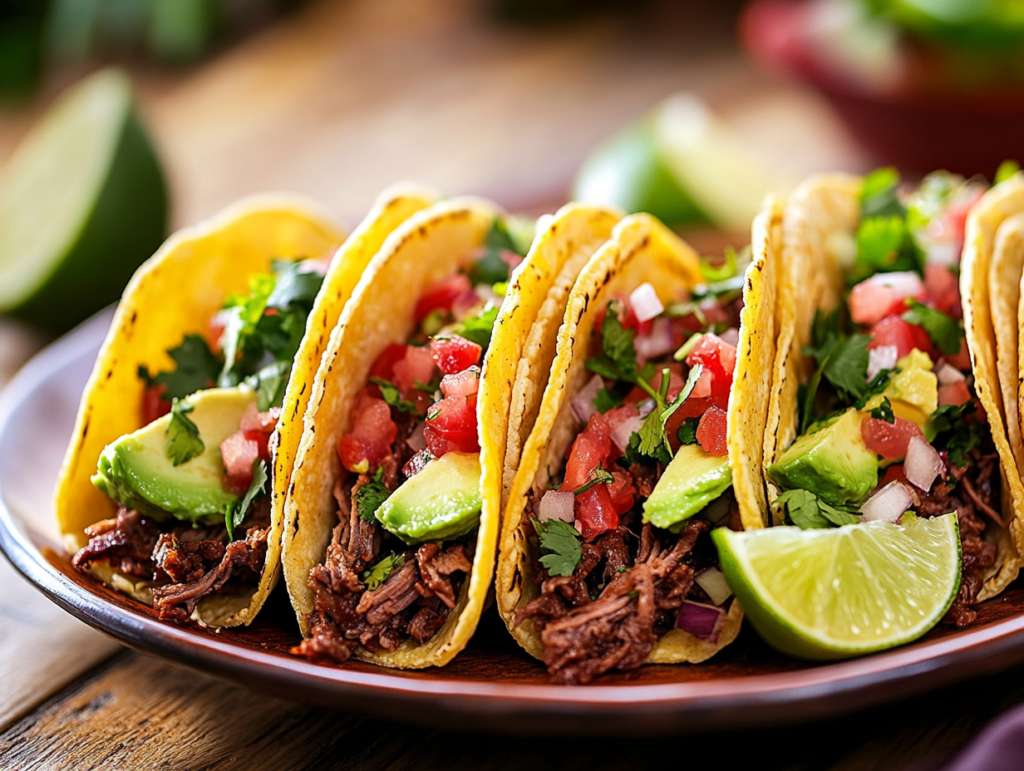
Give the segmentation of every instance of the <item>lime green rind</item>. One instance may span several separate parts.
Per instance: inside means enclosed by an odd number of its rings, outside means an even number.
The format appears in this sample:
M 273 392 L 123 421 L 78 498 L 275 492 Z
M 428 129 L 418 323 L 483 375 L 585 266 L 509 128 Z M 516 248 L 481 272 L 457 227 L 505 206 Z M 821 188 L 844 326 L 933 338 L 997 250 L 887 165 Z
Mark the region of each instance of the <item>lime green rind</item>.
M 792 526 L 737 533 L 721 528 L 712 532 L 726 579 L 760 637 L 782 653 L 809 660 L 837 660 L 879 651 L 911 642 L 927 632 L 944 616 L 955 599 L 960 583 L 961 550 L 955 513 L 932 519 L 908 517 L 905 525 L 874 522 L 823 530 L 801 530 Z

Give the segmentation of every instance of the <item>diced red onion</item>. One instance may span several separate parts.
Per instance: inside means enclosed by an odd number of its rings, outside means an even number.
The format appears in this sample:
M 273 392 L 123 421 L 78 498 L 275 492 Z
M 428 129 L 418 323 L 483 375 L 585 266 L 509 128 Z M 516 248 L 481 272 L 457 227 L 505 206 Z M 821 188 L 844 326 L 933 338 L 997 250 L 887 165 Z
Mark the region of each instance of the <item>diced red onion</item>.
M 640 418 L 646 418 L 653 410 L 656 405 L 654 399 L 647 399 L 637 404 L 638 414 Z
M 426 443 L 424 431 L 424 422 L 420 421 L 409 436 L 407 440 L 408 446 L 414 451 L 419 452 L 426 449 Z
M 709 642 L 713 644 L 717 642 L 723 620 L 725 616 L 725 611 L 716 606 L 693 602 L 688 600 L 683 602 L 678 614 L 675 626 L 698 638 Z
M 915 436 L 910 439 L 904 464 L 904 472 L 907 479 L 913 484 L 924 492 L 928 492 L 937 477 L 942 473 L 944 466 L 941 458 L 935 449 L 923 437 Z
M 952 385 L 965 380 L 964 374 L 957 368 L 943 360 L 935 372 L 939 385 Z
M 571 400 L 570 405 L 574 413 L 578 420 L 585 424 L 593 414 L 597 411 L 593 403 L 593 400 L 604 386 L 604 380 L 598 375 L 594 375 L 581 391 Z
M 649 360 L 660 357 L 672 352 L 675 348 L 670 322 L 666 317 L 654 321 L 650 333 L 636 336 L 635 343 L 638 359 Z
M 887 345 L 874 348 L 869 350 L 869 357 L 867 371 L 867 377 L 869 381 L 874 379 L 882 370 L 894 368 L 896 364 L 898 355 L 898 347 L 891 345 Z
M 575 494 L 570 491 L 559 491 L 549 490 L 542 496 L 538 509 L 538 518 L 542 521 L 557 520 L 569 523 L 574 522 L 574 508 Z
M 638 432 L 643 424 L 643 419 L 639 415 L 628 418 L 612 429 L 610 436 L 613 443 L 617 446 L 619 450 L 624 452 L 628 446 L 630 437 L 634 432 Z
M 864 522 L 877 521 L 884 521 L 895 523 L 906 510 L 910 508 L 913 502 L 910 492 L 907 487 L 900 482 L 896 481 L 890 483 L 877 492 L 861 506 Z
M 651 283 L 645 282 L 635 289 L 629 296 L 629 302 L 637 319 L 641 322 L 653 319 L 663 312 L 664 307 Z
M 737 328 L 731 327 L 720 334 L 719 337 L 722 341 L 734 347 L 738 346 L 739 340 L 739 331 Z
M 732 595 L 732 591 L 729 587 L 723 572 L 718 567 L 711 567 L 697 574 L 695 578 L 696 583 L 702 588 L 716 606 L 720 606 Z

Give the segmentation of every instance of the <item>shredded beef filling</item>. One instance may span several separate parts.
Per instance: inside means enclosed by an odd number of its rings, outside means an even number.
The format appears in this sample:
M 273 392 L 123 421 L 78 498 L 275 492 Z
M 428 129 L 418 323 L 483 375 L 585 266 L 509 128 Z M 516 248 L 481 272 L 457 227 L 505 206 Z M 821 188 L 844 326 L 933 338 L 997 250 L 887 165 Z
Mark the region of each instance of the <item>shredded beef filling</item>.
M 225 527 L 194 528 L 178 524 L 171 529 L 138 512 L 121 507 L 115 518 L 99 522 L 86 529 L 89 543 L 74 555 L 72 562 L 78 569 L 85 569 L 93 562 L 106 560 L 116 569 L 127 575 L 143 578 L 154 582 L 153 601 L 161 619 L 181 621 L 187 620 L 204 597 L 221 592 L 240 592 L 258 582 L 265 562 L 269 527 L 269 505 L 264 501 L 254 507 L 244 539 L 229 542 Z
M 387 552 L 381 546 L 390 536 L 375 523 L 362 520 L 352 502 L 356 491 L 371 478 L 361 474 L 347 495 L 340 481 L 334 486 L 340 523 L 334 529 L 324 562 L 311 570 L 308 581 L 314 596 L 314 611 L 309 615 L 310 637 L 290 651 L 317 663 L 345 663 L 360 644 L 369 651 L 394 650 L 407 638 L 421 645 L 431 639 L 444 624 L 455 605 L 463 582 L 472 567 L 463 545 L 455 544 L 442 548 L 438 543 L 426 543 L 413 550 L 404 551 L 401 565 L 393 569 L 381 585 L 370 590 L 361 576 Z M 382 463 L 382 482 L 392 492 L 399 484 L 398 470 L 415 453 L 408 445 L 408 437 L 417 426 L 411 421 L 401 426 L 391 456 Z

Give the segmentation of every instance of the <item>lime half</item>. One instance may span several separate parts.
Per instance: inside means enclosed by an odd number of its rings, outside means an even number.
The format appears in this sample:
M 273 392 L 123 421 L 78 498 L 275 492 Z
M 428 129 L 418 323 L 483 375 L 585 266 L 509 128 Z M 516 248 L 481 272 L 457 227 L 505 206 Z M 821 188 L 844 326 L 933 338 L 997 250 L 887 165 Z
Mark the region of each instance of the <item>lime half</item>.
M 159 247 L 166 230 L 168 201 L 165 181 L 154 150 L 135 112 L 130 82 L 124 74 L 110 69 L 90 76 L 62 95 L 26 136 L 0 172 L 0 312 L 15 314 L 56 331 L 64 330 L 118 298 L 135 269 Z
M 796 527 L 778 527 L 737 533 L 721 527 L 713 532 L 724 574 L 745 612 L 762 638 L 781 652 L 802 658 L 818 660 L 843 658 L 886 649 L 912 641 L 931 629 L 950 608 L 960 585 L 961 555 L 956 514 L 952 513 L 926 520 L 905 514 L 902 526 L 878 521 L 827 529 L 802 530 Z

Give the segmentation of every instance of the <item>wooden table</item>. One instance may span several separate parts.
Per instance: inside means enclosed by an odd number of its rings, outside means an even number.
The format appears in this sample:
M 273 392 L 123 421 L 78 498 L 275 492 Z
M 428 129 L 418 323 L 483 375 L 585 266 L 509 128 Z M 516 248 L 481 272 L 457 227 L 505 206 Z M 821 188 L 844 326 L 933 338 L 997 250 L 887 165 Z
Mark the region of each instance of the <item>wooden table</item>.
M 602 18 L 539 32 L 488 24 L 483 7 L 468 0 L 313 2 L 302 13 L 188 74 L 138 72 L 143 106 L 173 180 L 176 225 L 195 222 L 248 192 L 284 188 L 315 196 L 351 225 L 382 187 L 401 178 L 417 179 L 450 191 L 486 194 L 512 209 L 552 206 L 563 200 L 575 170 L 590 148 L 669 93 L 683 88 L 702 94 L 753 149 L 798 168 L 864 168 L 865 161 L 815 98 L 754 72 L 731 43 L 731 20 L 714 0 L 659 7 L 643 18 Z M 749 733 L 655 740 L 573 742 L 460 734 L 390 723 L 268 698 L 127 650 L 81 624 L 48 603 L 0 560 L 0 768 L 204 769 L 461 768 L 663 768 L 701 760 L 766 769 L 901 768 L 911 760 L 964 743 L 998 712 L 1024 700 L 1024 668 L 834 723 Z M 42 340 L 19 326 L 0 321 L 0 384 Z M 41 106 L 0 118 L 0 156 L 4 156 Z

